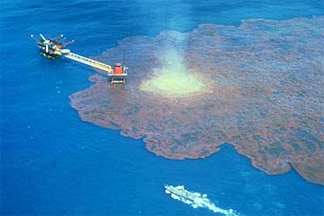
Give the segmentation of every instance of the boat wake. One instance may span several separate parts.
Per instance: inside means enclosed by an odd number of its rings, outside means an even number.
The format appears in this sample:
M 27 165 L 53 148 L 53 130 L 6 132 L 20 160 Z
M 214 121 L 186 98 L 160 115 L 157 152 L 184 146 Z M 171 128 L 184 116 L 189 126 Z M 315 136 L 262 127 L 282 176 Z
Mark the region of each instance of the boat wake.
M 195 192 L 189 191 L 184 188 L 184 186 L 177 186 L 165 185 L 165 193 L 170 194 L 171 198 L 178 200 L 186 204 L 190 205 L 194 208 L 199 208 L 197 207 L 206 208 L 216 213 L 219 213 L 228 216 L 240 216 L 240 214 L 239 214 L 232 209 L 222 209 L 218 207 L 212 202 L 207 198 L 207 194 L 203 194 L 203 195 L 197 192 Z

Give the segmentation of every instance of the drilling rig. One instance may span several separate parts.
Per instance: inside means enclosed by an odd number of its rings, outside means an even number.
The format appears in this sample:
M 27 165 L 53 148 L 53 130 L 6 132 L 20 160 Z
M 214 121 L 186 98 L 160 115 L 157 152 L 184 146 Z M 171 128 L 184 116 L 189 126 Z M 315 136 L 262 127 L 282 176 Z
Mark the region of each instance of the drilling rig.
M 35 38 L 33 34 L 31 36 L 37 43 L 37 44 L 40 49 L 40 53 L 41 55 L 50 59 L 55 59 L 60 57 L 64 57 L 93 67 L 107 72 L 108 77 L 111 84 L 123 84 L 126 82 L 127 72 L 128 69 L 125 64 L 125 52 L 124 55 L 124 63 L 116 63 L 113 68 L 109 65 L 71 52 L 71 50 L 64 48 L 68 45 L 74 43 L 74 40 L 65 42 L 65 38 L 61 35 L 50 39 L 45 38 L 43 34 L 39 34 L 41 39 Z

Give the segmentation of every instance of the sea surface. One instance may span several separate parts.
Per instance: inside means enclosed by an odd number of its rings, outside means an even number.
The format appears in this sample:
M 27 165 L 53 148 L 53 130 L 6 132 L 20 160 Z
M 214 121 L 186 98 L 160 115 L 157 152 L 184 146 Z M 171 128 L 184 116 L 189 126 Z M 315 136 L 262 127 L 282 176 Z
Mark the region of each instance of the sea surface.
M 324 215 L 324 187 L 304 181 L 294 170 L 286 174 L 275 176 L 270 176 L 251 166 L 250 161 L 245 157 L 240 155 L 229 145 L 224 145 L 219 152 L 205 159 L 175 161 L 156 156 L 146 150 L 143 141 L 122 137 L 118 130 L 109 130 L 81 121 L 76 111 L 71 108 L 68 96 L 91 85 L 87 78 L 96 72 L 91 67 L 72 62 L 67 59 L 49 60 L 40 56 L 35 42 L 29 35 L 42 33 L 48 37 L 63 34 L 69 39 L 75 39 L 75 43 L 69 46 L 74 52 L 86 56 L 97 56 L 109 48 L 115 47 L 120 39 L 138 35 L 154 36 L 164 30 L 190 31 L 205 23 L 239 26 L 243 19 L 261 18 L 283 20 L 299 17 L 309 18 L 324 15 L 324 2 L 320 0 L 265 0 L 261 1 L 227 0 L 205 0 L 201 1 L 187 0 L 84 0 L 72 1 L 50 0 L 0 0 L 0 63 L 1 107 L 0 111 L 1 135 L 1 182 L 0 189 L 1 215 L 216 215 L 212 211 L 202 208 L 195 209 L 190 206 L 172 199 L 164 193 L 164 184 L 183 185 L 189 190 L 208 194 L 209 199 L 222 209 L 233 209 L 241 215 L 280 215 L 284 216 L 313 215 Z

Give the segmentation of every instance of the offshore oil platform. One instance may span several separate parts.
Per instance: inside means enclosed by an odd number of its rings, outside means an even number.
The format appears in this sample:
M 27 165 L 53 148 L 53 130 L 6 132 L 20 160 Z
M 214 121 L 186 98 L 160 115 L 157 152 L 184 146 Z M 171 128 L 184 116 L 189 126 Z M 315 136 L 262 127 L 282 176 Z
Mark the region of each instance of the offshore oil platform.
M 50 39 L 46 39 L 41 33 L 40 35 L 41 39 L 34 38 L 34 34 L 30 36 L 35 40 L 36 40 L 37 44 L 40 49 L 40 54 L 47 58 L 54 59 L 58 58 L 63 56 L 64 57 L 93 67 L 107 72 L 109 79 L 112 84 L 116 84 L 120 83 L 123 84 L 126 82 L 127 72 L 127 68 L 125 64 L 125 53 L 124 56 L 124 64 L 116 63 L 113 68 L 109 65 L 103 63 L 83 56 L 73 53 L 68 49 L 64 47 L 74 42 L 74 40 L 65 42 L 65 38 L 61 35 Z

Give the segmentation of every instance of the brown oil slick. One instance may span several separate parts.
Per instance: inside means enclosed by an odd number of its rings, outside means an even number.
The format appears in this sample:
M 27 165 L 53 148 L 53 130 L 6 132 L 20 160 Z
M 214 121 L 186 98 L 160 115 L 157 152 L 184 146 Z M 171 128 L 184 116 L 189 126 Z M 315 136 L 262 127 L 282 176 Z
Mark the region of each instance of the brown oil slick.
M 275 21 L 260 19 L 243 21 L 239 27 L 204 24 L 190 32 L 184 33 L 173 31 L 165 31 L 155 37 L 137 36 L 122 40 L 117 47 L 108 50 L 95 58 L 111 64 L 122 59 L 124 49 L 127 54 L 127 64 L 130 69 L 126 85 L 111 85 L 105 74 L 99 71 L 88 79 L 95 83 L 86 90 L 78 92 L 70 96 L 72 107 L 76 109 L 83 120 L 103 127 L 121 130 L 121 135 L 137 139 L 142 138 L 146 144 L 146 148 L 157 155 L 172 159 L 197 158 L 204 158 L 218 151 L 221 144 L 226 143 L 232 144 L 239 153 L 250 158 L 254 166 L 270 174 L 280 174 L 289 171 L 292 167 L 307 180 L 314 183 L 324 184 L 324 40 L 324 17 L 314 17 L 312 18 L 300 18 L 283 21 Z M 161 60 L 161 56 L 168 56 L 171 49 L 180 55 L 184 70 L 176 76 L 177 72 L 168 71 L 172 74 L 172 82 L 178 82 L 177 77 L 181 80 L 184 72 L 198 80 L 198 88 L 190 78 L 190 83 L 197 91 L 186 90 L 189 85 L 178 84 L 180 89 L 184 88 L 184 94 L 172 94 L 178 90 L 164 91 L 165 85 L 156 84 L 154 79 L 165 73 L 167 63 Z M 151 82 L 161 90 L 145 89 L 145 82 Z

